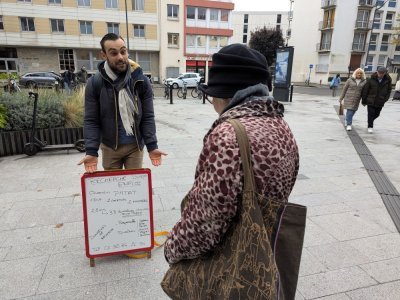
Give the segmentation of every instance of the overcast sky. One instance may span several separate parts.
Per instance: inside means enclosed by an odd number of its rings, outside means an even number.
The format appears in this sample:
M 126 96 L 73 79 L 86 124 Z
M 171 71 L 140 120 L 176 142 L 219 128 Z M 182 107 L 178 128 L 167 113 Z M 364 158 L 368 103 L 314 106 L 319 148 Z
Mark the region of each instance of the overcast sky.
M 232 0 L 235 5 L 235 11 L 289 11 L 290 5 L 290 1 L 288 0 Z

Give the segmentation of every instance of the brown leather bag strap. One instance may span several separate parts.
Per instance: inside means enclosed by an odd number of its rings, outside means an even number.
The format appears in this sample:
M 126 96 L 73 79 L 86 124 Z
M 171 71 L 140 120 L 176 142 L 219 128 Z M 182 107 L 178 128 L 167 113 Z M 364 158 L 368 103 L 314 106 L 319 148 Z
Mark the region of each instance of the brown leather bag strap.
M 256 190 L 255 185 L 255 181 L 250 153 L 251 151 L 249 142 L 245 127 L 243 125 L 239 120 L 235 119 L 230 119 L 228 120 L 234 128 L 239 145 L 239 148 L 243 167 L 244 177 L 244 191 L 251 191 L 255 192 Z

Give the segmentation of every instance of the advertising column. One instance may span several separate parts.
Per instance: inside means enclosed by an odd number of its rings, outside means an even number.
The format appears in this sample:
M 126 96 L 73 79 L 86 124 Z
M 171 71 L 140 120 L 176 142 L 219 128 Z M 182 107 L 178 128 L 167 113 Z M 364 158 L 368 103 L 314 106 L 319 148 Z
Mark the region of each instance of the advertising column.
M 280 101 L 289 101 L 289 91 L 291 83 L 291 78 L 292 68 L 294 49 L 293 47 L 283 47 L 285 48 L 280 48 L 276 50 L 275 76 L 274 83 L 273 94 L 274 98 Z

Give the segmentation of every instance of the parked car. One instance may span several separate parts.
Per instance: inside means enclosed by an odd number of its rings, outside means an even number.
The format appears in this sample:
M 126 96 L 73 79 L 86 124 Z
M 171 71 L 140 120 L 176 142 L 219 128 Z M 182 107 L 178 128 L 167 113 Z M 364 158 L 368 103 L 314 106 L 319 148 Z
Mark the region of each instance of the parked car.
M 23 75 L 21 77 L 19 81 L 19 85 L 27 88 L 40 87 L 54 87 L 57 85 L 61 85 L 62 81 L 62 77 L 58 74 L 54 72 L 50 71 L 48 72 L 30 72 Z
M 180 75 L 176 78 L 167 78 L 166 80 L 168 84 L 173 86 L 174 89 L 179 88 L 183 86 L 183 82 L 186 82 L 188 88 L 189 87 L 196 87 L 197 85 L 202 79 L 201 75 L 198 73 L 193 73 L 187 72 L 189 73 L 184 73 Z

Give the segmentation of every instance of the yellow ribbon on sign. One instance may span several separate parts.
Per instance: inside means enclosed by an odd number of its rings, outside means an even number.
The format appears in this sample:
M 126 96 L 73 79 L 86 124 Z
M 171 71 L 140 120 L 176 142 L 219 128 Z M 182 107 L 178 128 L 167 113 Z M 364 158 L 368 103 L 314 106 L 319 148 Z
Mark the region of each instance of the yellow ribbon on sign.
M 148 252 L 143 252 L 145 253 L 140 253 L 136 254 L 132 253 L 126 253 L 125 255 L 129 257 L 130 258 L 136 259 L 140 259 L 144 258 L 149 257 Z M 170 232 L 166 231 L 159 231 L 161 232 L 156 232 L 154 233 L 154 237 L 165 236 Z M 162 246 L 165 242 L 159 243 L 154 239 L 154 244 L 157 248 L 158 247 Z

